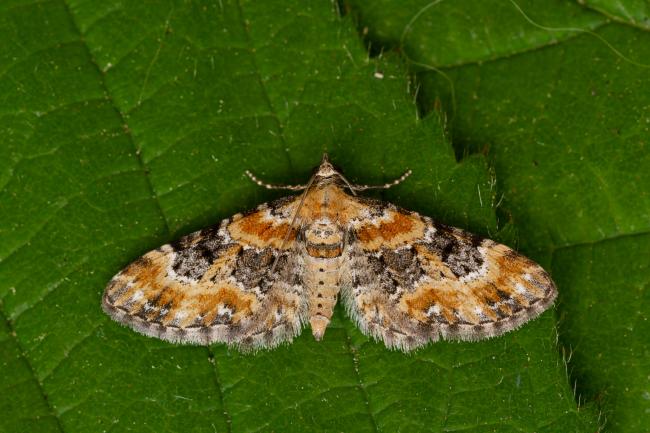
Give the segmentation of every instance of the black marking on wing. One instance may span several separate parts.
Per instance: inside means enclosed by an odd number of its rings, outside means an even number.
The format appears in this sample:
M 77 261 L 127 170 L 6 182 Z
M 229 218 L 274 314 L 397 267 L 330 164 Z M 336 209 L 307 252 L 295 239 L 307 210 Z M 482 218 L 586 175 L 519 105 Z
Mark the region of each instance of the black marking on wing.
M 290 216 L 284 214 L 285 206 L 291 203 L 297 199 L 297 196 L 286 196 L 281 198 L 280 198 L 268 203 L 268 208 L 271 215 L 275 217 L 286 218 Z
M 396 250 L 384 249 L 380 257 L 386 271 L 390 277 L 393 283 L 397 287 L 401 287 L 410 291 L 421 278 L 424 272 L 417 258 L 417 255 L 412 247 L 407 247 Z
M 453 228 L 438 223 L 434 223 L 436 231 L 431 242 L 418 242 L 429 250 L 438 255 L 441 259 L 457 277 L 461 277 L 480 269 L 484 260 L 478 248 L 484 240 L 481 237 L 474 235 L 463 236 L 455 235 Z
M 270 248 L 259 249 L 255 248 L 242 248 L 239 252 L 236 262 L 236 265 L 233 270 L 232 275 L 237 281 L 243 285 L 245 289 L 250 290 L 260 285 L 260 282 L 268 271 L 276 257 L 273 250 Z
M 219 225 L 215 225 L 192 234 L 183 237 L 171 244 L 174 251 L 176 253 L 172 264 L 172 268 L 176 274 L 188 278 L 195 280 L 199 280 L 216 259 L 219 258 L 222 252 L 230 248 L 233 244 L 227 242 L 224 236 L 219 233 Z

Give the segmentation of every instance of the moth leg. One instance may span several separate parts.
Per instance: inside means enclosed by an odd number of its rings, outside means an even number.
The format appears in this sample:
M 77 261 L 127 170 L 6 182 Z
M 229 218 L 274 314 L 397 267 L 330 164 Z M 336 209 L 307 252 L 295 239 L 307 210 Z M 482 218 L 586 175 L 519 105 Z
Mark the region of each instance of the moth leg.
M 387 183 L 383 185 L 351 185 L 351 188 L 355 191 L 362 191 L 370 189 L 388 189 L 401 183 L 413 173 L 409 168 L 403 175 L 396 179 L 391 182 Z
M 250 171 L 246 170 L 245 173 L 254 183 L 267 189 L 284 189 L 286 190 L 299 191 L 307 189 L 307 185 L 278 185 L 270 184 L 266 183 L 255 176 Z

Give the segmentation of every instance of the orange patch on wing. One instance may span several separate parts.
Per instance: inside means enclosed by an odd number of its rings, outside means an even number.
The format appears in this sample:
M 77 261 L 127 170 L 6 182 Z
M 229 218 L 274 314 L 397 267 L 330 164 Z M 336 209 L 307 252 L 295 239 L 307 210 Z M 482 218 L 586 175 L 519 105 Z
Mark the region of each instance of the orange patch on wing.
M 500 298 L 497 291 L 497 286 L 488 283 L 483 285 L 471 287 L 471 293 L 482 303 L 487 300 L 494 303 L 499 302 Z
M 234 221 L 227 227 L 233 239 L 261 248 L 272 246 L 279 249 L 288 233 L 287 241 L 293 241 L 296 236 L 295 230 L 291 228 L 289 224 L 284 222 L 279 224 L 271 220 L 266 219 L 263 214 L 263 210 Z
M 144 284 L 154 283 L 163 273 L 164 256 L 156 251 L 153 251 L 148 253 L 129 265 L 127 268 L 122 271 L 122 276 L 131 277 L 128 279 L 136 279 Z
M 186 296 L 184 292 L 171 287 L 167 287 L 163 289 L 157 302 L 157 306 L 161 307 L 169 306 L 168 308 L 170 311 L 179 308 Z
M 199 294 L 196 299 L 199 309 L 199 315 L 203 317 L 203 322 L 204 326 L 207 326 L 215 319 L 218 312 L 218 305 L 221 300 L 221 298 L 218 293 L 216 294 Z
M 453 323 L 457 320 L 453 313 L 453 309 L 457 309 L 461 306 L 461 302 L 456 293 L 450 293 L 446 294 L 442 291 L 428 286 L 423 286 L 414 293 L 405 295 L 402 301 L 405 303 L 408 315 L 412 317 L 416 317 L 419 321 L 424 322 L 429 321 L 425 314 L 431 306 L 436 305 L 440 308 L 440 313 L 449 323 Z
M 522 277 L 525 273 L 537 278 L 541 282 L 545 282 L 546 277 L 539 275 L 541 268 L 531 260 L 520 255 L 504 245 L 498 245 L 493 248 L 486 250 L 489 262 L 490 260 L 488 278 L 492 280 L 498 289 L 506 293 L 517 300 L 524 297 L 517 297 L 515 289 L 517 282 L 522 285 L 533 295 L 537 297 L 543 297 L 545 292 Z M 528 301 L 522 301 L 520 305 L 527 305 Z
M 424 236 L 424 224 L 418 218 L 395 211 L 391 213 L 392 219 L 388 221 L 383 221 L 377 226 L 370 224 L 361 227 L 357 233 L 359 239 L 364 245 L 364 249 L 377 249 L 382 246 L 385 247 L 394 248 L 404 243 L 413 241 Z
M 126 286 L 132 283 L 130 287 L 116 299 L 113 302 L 115 306 L 122 306 L 133 300 L 136 292 L 141 291 L 144 295 L 140 300 L 133 303 L 130 308 L 131 312 L 136 313 L 143 307 L 145 302 L 150 299 L 164 288 L 163 280 L 165 275 L 165 260 L 160 260 L 165 257 L 157 252 L 150 252 L 124 269 L 115 283 L 110 286 L 111 292 L 118 292 Z
M 212 310 L 216 312 L 218 303 L 230 307 L 233 311 L 233 321 L 240 321 L 242 316 L 252 315 L 253 309 L 255 306 L 256 300 L 254 295 L 250 294 L 245 294 L 237 289 L 228 286 L 224 286 L 219 288 L 216 294 L 212 295 L 200 295 L 199 300 L 204 296 L 206 301 Z
M 179 290 L 172 286 L 168 286 L 161 289 L 160 294 L 157 298 L 154 297 L 147 300 L 156 299 L 155 308 L 147 314 L 148 320 L 152 320 L 153 318 L 158 316 L 163 308 L 167 310 L 167 312 L 162 319 L 162 324 L 167 324 L 173 320 L 174 314 L 181 306 L 186 297 L 186 295 L 183 290 Z
M 498 320 L 498 316 L 495 311 L 494 311 L 490 308 L 483 308 L 482 310 L 484 315 L 493 321 L 497 321 Z
M 140 268 L 138 273 L 133 275 L 135 278 L 135 286 L 137 286 L 148 291 L 158 291 L 163 287 L 161 281 L 165 274 L 163 267 L 160 263 L 152 263 L 151 266 Z
M 233 287 L 227 286 L 221 286 L 216 292 L 208 293 L 197 293 L 185 297 L 185 302 L 179 306 L 178 310 L 184 310 L 188 313 L 181 327 L 184 327 L 195 323 L 196 318 L 201 317 L 201 326 L 209 326 L 214 321 L 219 311 L 219 306 L 223 306 L 232 310 L 232 321 L 235 323 L 239 322 L 244 316 L 252 315 L 256 302 L 254 295 L 250 294 L 245 294 Z M 170 316 L 173 318 L 177 311 L 171 311 Z

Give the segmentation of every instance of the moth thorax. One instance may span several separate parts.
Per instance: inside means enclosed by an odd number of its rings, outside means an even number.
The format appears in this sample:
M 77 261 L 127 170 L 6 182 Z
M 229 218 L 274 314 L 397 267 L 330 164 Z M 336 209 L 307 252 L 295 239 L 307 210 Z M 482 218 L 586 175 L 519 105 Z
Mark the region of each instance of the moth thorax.
M 306 260 L 306 274 L 304 280 L 308 295 L 309 313 L 309 319 L 314 337 L 318 340 L 321 339 L 330 321 L 337 299 L 340 288 L 340 278 L 341 258 L 318 258 L 309 256 Z
M 330 258 L 339 257 L 342 253 L 344 238 L 344 232 L 336 225 L 326 220 L 324 221 L 318 221 L 306 227 L 303 232 L 308 255 L 312 257 L 325 258 Z

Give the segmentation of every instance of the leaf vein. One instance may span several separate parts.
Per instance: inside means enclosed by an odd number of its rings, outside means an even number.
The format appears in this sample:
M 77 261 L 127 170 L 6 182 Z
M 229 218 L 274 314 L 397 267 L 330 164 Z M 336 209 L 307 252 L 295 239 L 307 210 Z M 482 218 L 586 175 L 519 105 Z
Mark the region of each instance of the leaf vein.
M 2 301 L 0 299 L 0 320 L 4 320 L 11 336 L 12 336 L 15 343 L 20 352 L 20 356 L 24 361 L 32 377 L 36 383 L 43 399 L 47 406 L 50 413 L 55 419 L 57 427 L 60 432 L 64 432 L 64 430 L 60 420 L 56 415 L 56 413 L 44 390 L 42 383 L 37 377 L 34 369 L 28 358 L 25 355 L 25 350 L 17 337 L 14 329 L 13 324 L 6 314 L 4 313 Z

